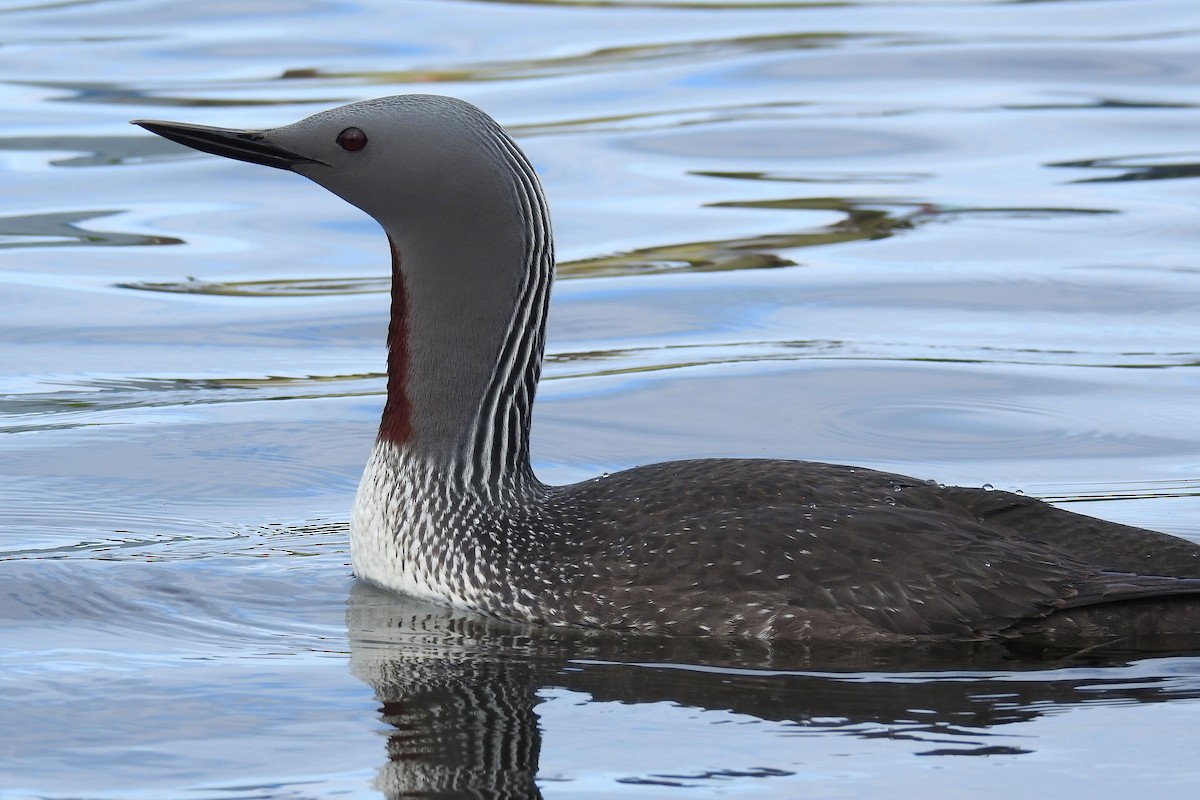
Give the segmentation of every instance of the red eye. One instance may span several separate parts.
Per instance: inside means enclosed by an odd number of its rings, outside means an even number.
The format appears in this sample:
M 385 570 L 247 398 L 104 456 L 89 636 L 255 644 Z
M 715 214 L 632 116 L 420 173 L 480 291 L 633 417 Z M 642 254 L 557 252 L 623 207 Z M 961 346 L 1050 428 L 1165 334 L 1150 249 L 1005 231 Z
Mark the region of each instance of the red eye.
M 351 127 L 342 131 L 338 136 L 336 140 L 339 145 L 346 151 L 355 152 L 362 150 L 366 145 L 368 140 L 366 134 L 360 129 L 356 127 Z

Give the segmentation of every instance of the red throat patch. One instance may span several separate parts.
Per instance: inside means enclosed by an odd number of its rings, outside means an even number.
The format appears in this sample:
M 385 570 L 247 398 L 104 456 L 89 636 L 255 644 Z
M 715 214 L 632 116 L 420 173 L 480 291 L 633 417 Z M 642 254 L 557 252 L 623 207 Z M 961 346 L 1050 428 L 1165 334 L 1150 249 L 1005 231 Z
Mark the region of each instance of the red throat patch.
M 387 395 L 379 430 L 378 438 L 398 445 L 409 441 L 412 435 L 412 408 L 406 389 L 408 362 L 408 315 L 406 290 L 398 252 L 395 243 L 388 237 L 392 263 L 391 314 L 387 336 Z

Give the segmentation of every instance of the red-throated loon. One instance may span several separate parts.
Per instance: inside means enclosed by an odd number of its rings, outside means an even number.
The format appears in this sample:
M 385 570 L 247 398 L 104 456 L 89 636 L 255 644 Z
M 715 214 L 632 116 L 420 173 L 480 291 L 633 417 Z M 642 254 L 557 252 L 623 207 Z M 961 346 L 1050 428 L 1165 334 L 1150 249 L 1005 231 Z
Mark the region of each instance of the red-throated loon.
M 1147 599 L 1200 594 L 1200 546 L 1177 537 L 1083 517 L 1016 494 L 939 485 L 867 469 L 788 460 L 709 459 L 653 464 L 566 486 L 543 485 L 532 472 L 528 438 L 554 263 L 549 215 L 538 179 L 523 152 L 492 118 L 466 102 L 441 96 L 411 95 L 356 102 L 271 130 L 232 130 L 172 122 L 138 121 L 137 125 L 201 151 L 298 172 L 367 212 L 383 226 L 392 250 L 391 319 L 387 336 L 387 395 L 377 441 L 360 484 L 351 519 L 351 558 L 358 577 L 388 589 L 514 621 L 677 634 L 870 641 L 977 638 L 1014 635 L 1035 623 L 1096 606 L 1114 612 Z

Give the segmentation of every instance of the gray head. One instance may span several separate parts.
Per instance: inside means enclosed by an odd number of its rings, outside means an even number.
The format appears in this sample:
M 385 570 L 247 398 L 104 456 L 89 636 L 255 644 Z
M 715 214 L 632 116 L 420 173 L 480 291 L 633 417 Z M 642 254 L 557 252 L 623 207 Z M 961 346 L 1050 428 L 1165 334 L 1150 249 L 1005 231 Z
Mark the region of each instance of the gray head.
M 289 125 L 261 130 L 228 129 L 173 122 L 135 121 L 154 133 L 205 152 L 300 173 L 368 213 L 382 225 L 393 245 L 392 324 L 389 329 L 388 399 L 380 435 L 426 461 L 462 465 L 473 475 L 495 476 L 520 471 L 526 458 L 529 415 L 541 360 L 544 323 L 553 267 L 553 249 L 546 207 L 537 178 L 520 149 L 490 117 L 465 101 L 432 95 L 406 95 L 363 101 L 328 110 Z
M 492 118 L 466 101 L 437 95 L 401 95 L 357 102 L 315 114 L 296 123 L 263 130 L 224 129 L 182 123 L 140 120 L 134 122 L 150 131 L 199 150 L 244 161 L 291 170 L 313 180 L 377 219 L 390 233 L 402 236 L 415 224 L 444 223 L 448 215 L 492 214 L 516 201 L 512 188 L 513 176 L 509 161 L 520 152 Z

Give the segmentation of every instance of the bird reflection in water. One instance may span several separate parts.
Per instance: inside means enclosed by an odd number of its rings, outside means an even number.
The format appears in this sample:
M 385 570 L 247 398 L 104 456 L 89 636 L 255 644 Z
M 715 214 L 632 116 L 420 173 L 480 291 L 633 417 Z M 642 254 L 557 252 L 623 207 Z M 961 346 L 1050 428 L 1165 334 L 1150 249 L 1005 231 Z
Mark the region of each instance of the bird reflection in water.
M 671 703 L 690 708 L 729 711 L 815 733 L 822 731 L 929 743 L 919 754 L 929 756 L 1023 754 L 1037 748 L 1036 741 L 997 742 L 998 728 L 1101 699 L 1150 703 L 1200 696 L 1200 686 L 1164 688 L 1165 676 L 1131 678 L 1127 666 L 1133 657 L 1200 652 L 1200 637 L 1170 637 L 1098 646 L 1024 639 L 1001 642 L 947 643 L 902 647 L 670 637 L 553 629 L 512 625 L 382 592 L 360 582 L 353 585 L 347 608 L 352 673 L 373 689 L 388 731 L 385 761 L 375 783 L 385 797 L 539 798 L 538 771 L 543 732 L 535 709 L 545 688 L 559 687 L 586 695 L 592 702 Z M 755 777 L 792 776 L 795 765 L 756 766 Z M 663 775 L 629 774 L 619 783 L 664 783 Z M 712 770 L 727 778 L 747 766 L 714 764 Z M 597 736 L 620 737 L 620 731 L 599 730 Z

